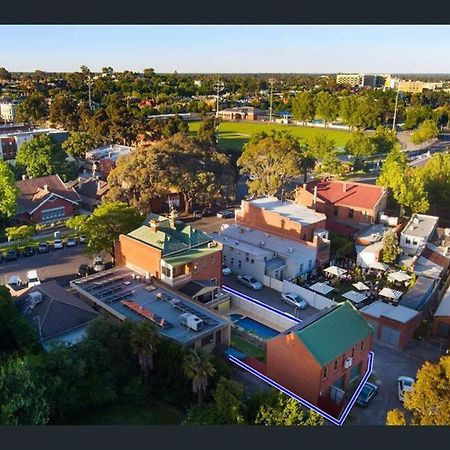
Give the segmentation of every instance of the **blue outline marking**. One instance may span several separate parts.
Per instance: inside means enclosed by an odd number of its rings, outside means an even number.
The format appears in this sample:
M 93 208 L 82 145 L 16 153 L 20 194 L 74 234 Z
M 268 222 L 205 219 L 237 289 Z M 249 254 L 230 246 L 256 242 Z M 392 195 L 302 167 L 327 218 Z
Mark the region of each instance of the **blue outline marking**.
M 367 380 L 371 375 L 373 368 L 374 352 L 370 350 L 368 357 L 369 361 L 367 370 L 359 385 L 348 404 L 341 415 L 337 419 L 301 397 L 297 395 L 268 377 L 264 375 L 255 369 L 231 355 L 227 356 L 229 360 L 242 368 L 252 374 L 299 402 L 303 405 L 313 410 L 337 426 L 342 426 L 349 414 L 356 401 L 358 396 Z
M 229 293 L 240 297 L 245 300 L 249 301 L 265 308 L 280 315 L 292 320 L 296 321 L 296 322 L 301 324 L 302 320 L 290 314 L 277 309 L 258 300 L 245 294 L 238 291 L 225 285 L 222 285 L 223 290 Z

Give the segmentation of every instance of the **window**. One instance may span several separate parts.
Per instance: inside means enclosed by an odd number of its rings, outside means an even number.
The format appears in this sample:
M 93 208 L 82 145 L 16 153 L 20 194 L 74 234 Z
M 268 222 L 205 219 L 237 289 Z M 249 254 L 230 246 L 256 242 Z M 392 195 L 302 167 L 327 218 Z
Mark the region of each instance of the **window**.
M 406 244 L 411 244 L 411 240 L 408 238 L 406 238 Z
M 207 258 L 205 258 L 207 257 L 203 258 L 202 263 L 202 267 L 205 268 L 206 268 L 207 264 Z
M 313 262 L 310 258 L 308 265 L 309 268 L 311 268 L 313 264 Z
M 253 258 L 251 260 L 251 264 L 255 264 L 253 263 L 255 262 Z
M 214 255 L 211 255 L 211 264 L 215 264 L 216 254 L 212 254 Z
M 324 381 L 327 377 L 328 368 L 326 366 L 323 370 L 323 379 Z
M 60 218 L 65 217 L 65 209 L 64 207 L 61 207 L 57 208 L 49 209 L 41 211 L 41 220 L 44 221 L 48 221 Z
M 161 270 L 163 275 L 167 277 L 172 277 L 171 269 L 170 267 L 162 266 Z
M 217 279 L 215 278 L 211 278 L 210 281 L 215 284 L 217 284 Z
M 300 264 L 300 271 L 302 274 L 303 270 L 303 264 Z
M 364 339 L 361 343 L 360 350 L 363 351 L 364 349 L 365 342 Z
M 335 373 L 338 369 L 338 360 L 335 360 L 334 365 L 334 371 Z
M 249 262 L 249 253 L 246 253 L 246 256 L 245 261 L 248 262 Z
M 333 214 L 334 216 L 338 216 L 338 206 L 334 206 L 333 209 Z
M 355 347 L 352 348 L 352 353 L 351 357 L 354 358 L 355 354 Z
M 353 218 L 354 216 L 354 210 L 350 208 L 348 212 L 348 216 L 349 218 Z
M 234 258 L 231 258 L 231 265 L 234 265 Z
M 307 237 L 305 233 L 303 236 L 303 239 L 305 242 Z
M 201 345 L 204 346 L 208 345 L 212 343 L 213 343 L 213 334 L 211 334 L 201 339 Z
M 225 264 L 227 259 L 226 255 L 223 255 L 223 261 Z
M 418 243 L 418 241 L 414 239 L 412 242 L 413 245 L 417 245 Z
M 238 263 L 238 268 L 241 269 L 241 260 L 239 260 Z

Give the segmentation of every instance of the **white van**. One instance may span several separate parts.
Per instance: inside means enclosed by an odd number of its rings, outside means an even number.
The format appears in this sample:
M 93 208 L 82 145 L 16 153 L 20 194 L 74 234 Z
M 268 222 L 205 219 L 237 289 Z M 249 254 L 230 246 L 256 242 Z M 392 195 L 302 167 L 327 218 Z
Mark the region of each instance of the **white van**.
M 28 287 L 31 287 L 36 286 L 41 284 L 41 282 L 39 278 L 36 270 L 32 270 L 27 272 L 27 281 Z

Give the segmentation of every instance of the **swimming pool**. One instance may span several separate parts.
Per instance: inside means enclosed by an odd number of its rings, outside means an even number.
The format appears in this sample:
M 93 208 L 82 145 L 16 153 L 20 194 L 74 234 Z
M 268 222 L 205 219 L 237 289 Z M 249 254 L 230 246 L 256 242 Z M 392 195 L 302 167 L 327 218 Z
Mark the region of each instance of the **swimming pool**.
M 242 328 L 252 333 L 265 340 L 278 336 L 279 332 L 248 317 L 243 316 L 240 314 L 230 314 L 229 317 L 232 322 Z

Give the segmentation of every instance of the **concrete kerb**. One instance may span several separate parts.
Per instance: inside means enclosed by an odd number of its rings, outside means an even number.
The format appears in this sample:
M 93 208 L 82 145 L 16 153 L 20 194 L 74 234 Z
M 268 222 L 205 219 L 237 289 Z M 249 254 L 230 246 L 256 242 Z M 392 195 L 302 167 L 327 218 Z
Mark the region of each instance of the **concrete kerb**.
M 371 374 L 373 369 L 373 364 L 374 354 L 371 350 L 369 353 L 369 361 L 368 368 L 351 399 L 341 415 L 337 418 L 336 418 L 299 396 L 289 390 L 245 363 L 231 355 L 227 358 L 232 362 L 275 388 L 299 402 L 303 405 L 313 410 L 332 423 L 337 426 L 342 426 L 347 418 L 359 395 L 364 385 Z

